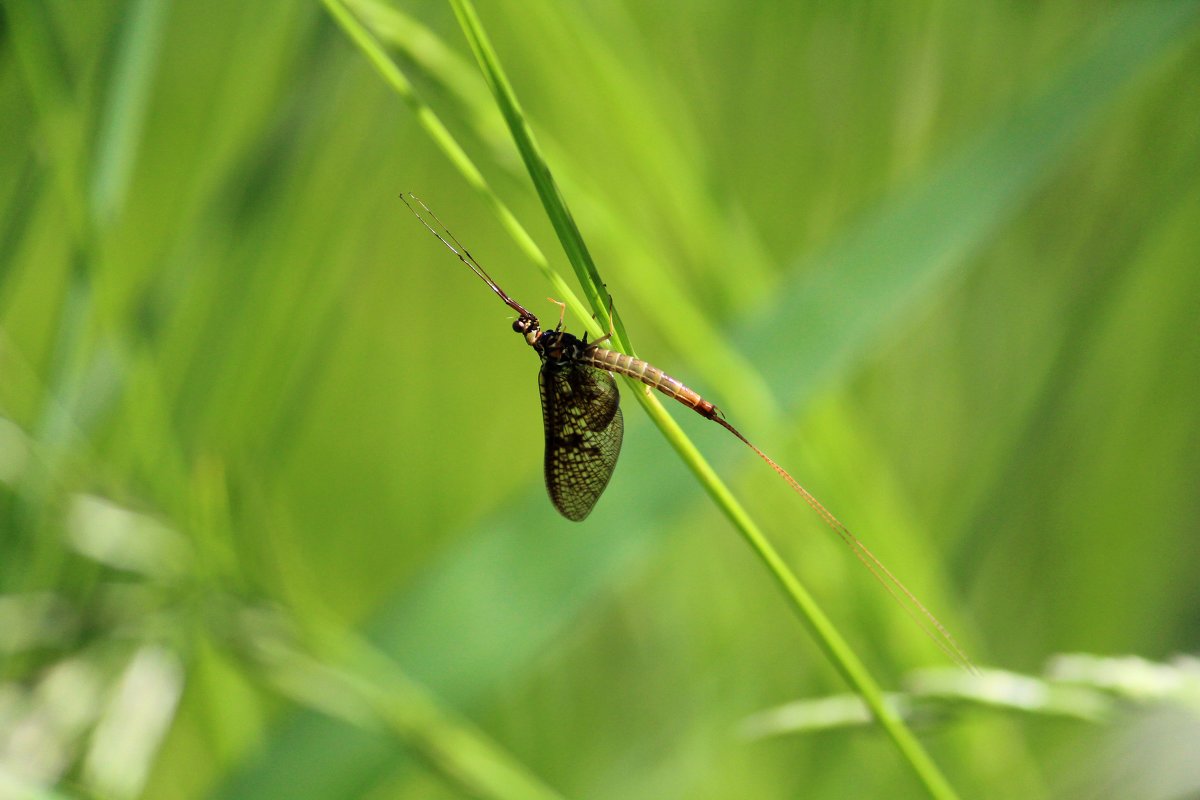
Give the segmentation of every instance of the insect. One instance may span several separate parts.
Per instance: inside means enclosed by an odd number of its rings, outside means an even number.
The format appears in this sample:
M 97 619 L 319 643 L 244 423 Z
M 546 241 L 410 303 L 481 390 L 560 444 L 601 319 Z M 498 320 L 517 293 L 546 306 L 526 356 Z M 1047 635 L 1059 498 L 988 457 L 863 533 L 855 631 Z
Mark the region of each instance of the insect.
M 588 343 L 586 332 L 582 339 L 562 330 L 566 303 L 560 303 L 560 319 L 554 330 L 544 330 L 537 316 L 509 296 L 491 277 L 421 199 L 411 194 L 400 197 L 422 224 L 480 278 L 519 316 L 511 325 L 537 353 L 542 363 L 539 378 L 545 437 L 544 477 L 552 504 L 564 517 L 577 522 L 587 517 L 608 484 L 620 452 L 624 427 L 614 374 L 624 375 L 659 391 L 725 428 L 763 459 L 833 529 L 906 612 L 952 659 L 974 672 L 974 665 L 932 613 L 829 511 L 789 473 L 731 425 L 717 407 L 678 380 L 645 361 L 601 346 L 612 333 Z M 439 233 L 407 199 L 415 201 L 442 229 Z

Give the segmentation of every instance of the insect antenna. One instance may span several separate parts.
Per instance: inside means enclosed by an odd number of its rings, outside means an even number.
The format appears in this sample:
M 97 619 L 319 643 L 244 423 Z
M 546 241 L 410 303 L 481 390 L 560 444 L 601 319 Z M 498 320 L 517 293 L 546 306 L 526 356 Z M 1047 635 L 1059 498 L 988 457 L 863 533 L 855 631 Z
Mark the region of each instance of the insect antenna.
M 537 317 L 506 294 L 439 218 L 420 198 L 410 192 L 407 199 L 403 193 L 399 196 L 409 209 L 425 227 L 479 277 L 511 308 L 527 319 L 537 320 Z M 410 202 L 409 198 L 416 202 L 441 228 L 441 232 L 431 225 Z

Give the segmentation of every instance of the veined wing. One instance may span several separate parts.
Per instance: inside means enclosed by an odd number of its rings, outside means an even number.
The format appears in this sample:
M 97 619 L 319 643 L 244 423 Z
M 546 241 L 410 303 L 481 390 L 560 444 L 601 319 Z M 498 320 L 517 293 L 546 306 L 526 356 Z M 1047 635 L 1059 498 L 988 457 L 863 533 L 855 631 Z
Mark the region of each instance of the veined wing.
M 623 420 L 619 405 L 619 393 L 612 374 L 604 370 L 576 363 L 556 365 L 548 362 L 543 365 L 539 377 L 545 434 L 545 480 L 550 499 L 559 512 L 572 521 L 581 521 L 588 515 L 610 480 L 620 451 L 623 435 Z

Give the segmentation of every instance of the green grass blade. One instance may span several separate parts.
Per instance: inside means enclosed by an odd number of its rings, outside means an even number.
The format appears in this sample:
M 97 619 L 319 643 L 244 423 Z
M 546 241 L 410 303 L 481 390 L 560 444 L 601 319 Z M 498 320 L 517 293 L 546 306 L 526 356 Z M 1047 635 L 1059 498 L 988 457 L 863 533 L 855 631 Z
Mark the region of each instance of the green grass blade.
M 1038 91 L 905 189 L 889 199 L 829 247 L 807 259 L 806 278 L 788 284 L 770 300 L 741 340 L 745 347 L 766 357 L 758 362 L 779 395 L 789 397 L 810 395 L 813 388 L 835 378 L 908 309 L 1007 223 L 1079 143 L 1100 110 L 1109 106 L 1131 82 L 1159 59 L 1196 23 L 1200 3 L 1134 3 L 1117 10 Z M 805 335 L 789 339 L 789 348 L 772 346 L 789 320 L 802 320 Z
M 252 644 L 256 671 L 263 673 L 279 692 L 305 707 L 314 708 L 362 729 L 379 730 L 412 748 L 450 783 L 466 795 L 494 800 L 555 800 L 561 797 L 475 726 L 441 706 L 435 697 L 400 670 L 394 661 L 354 635 L 331 628 L 319 631 L 318 653 L 314 655 L 286 633 L 290 626 L 272 620 L 266 615 L 248 614 L 247 638 Z M 273 786 L 263 785 L 256 790 L 269 795 Z
M 137 0 L 128 7 L 118 31 L 115 64 L 109 75 L 109 95 L 99 122 L 90 183 L 90 212 L 98 227 L 103 228 L 115 218 L 124 203 L 145 118 L 153 77 L 156 73 L 152 67 L 161 43 L 168 7 L 166 0 Z
M 627 336 L 618 321 L 609 319 L 609 299 L 591 255 L 530 130 L 510 84 L 502 70 L 472 6 L 467 3 L 450 2 L 457 16 L 524 162 L 548 216 L 591 305 L 592 310 L 601 321 L 604 329 L 614 328 L 613 340 L 624 352 L 630 352 Z
M 14 61 L 27 87 L 37 113 L 40 136 L 48 153 L 55 183 L 65 210 L 70 229 L 78 243 L 90 240 L 90 226 L 81 188 L 85 185 L 83 142 L 85 121 L 74 101 L 73 92 L 51 20 L 50 10 L 42 3 L 19 0 L 5 8 L 11 28 L 10 39 L 15 57 Z

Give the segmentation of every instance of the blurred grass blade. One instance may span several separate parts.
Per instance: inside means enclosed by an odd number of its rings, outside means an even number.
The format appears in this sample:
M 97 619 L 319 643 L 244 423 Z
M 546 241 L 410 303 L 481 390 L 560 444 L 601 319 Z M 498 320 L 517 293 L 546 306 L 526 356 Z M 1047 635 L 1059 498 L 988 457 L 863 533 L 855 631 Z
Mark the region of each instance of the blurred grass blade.
M 87 785 L 96 789 L 101 796 L 122 800 L 141 797 L 158 751 L 174 717 L 183 689 L 185 676 L 184 667 L 175 653 L 161 646 L 145 645 L 136 652 L 125 667 L 91 738 L 91 744 L 83 763 L 83 775 Z
M 1001 120 L 872 213 L 829 248 L 809 259 L 808 278 L 788 283 L 772 295 L 740 341 L 755 357 L 778 395 L 793 398 L 811 396 L 816 386 L 827 385 L 860 359 L 866 347 L 924 298 L 935 283 L 963 264 L 974 251 L 1012 219 L 1086 134 L 1097 113 L 1115 101 L 1130 83 L 1161 58 L 1191 30 L 1200 14 L 1200 3 L 1130 3 L 1115 11 L 1053 78 Z M 786 337 L 789 347 L 778 347 L 781 327 L 789 322 L 805 334 Z
M 123 9 L 123 18 L 117 30 L 115 63 L 109 74 L 108 97 L 103 107 L 96 138 L 90 186 L 90 207 L 93 220 L 101 230 L 112 222 L 124 204 L 144 123 L 155 71 L 153 67 L 162 39 L 168 8 L 168 0 L 134 0 Z
M 89 225 L 81 188 L 84 184 L 84 118 L 75 101 L 74 90 L 69 81 L 63 52 L 52 23 L 51 9 L 37 0 L 16 0 L 5 7 L 6 24 L 11 28 L 8 36 L 17 66 L 37 113 L 39 132 L 75 242 L 86 242 Z
M 967 675 L 956 669 L 934 668 L 917 670 L 906 677 L 907 693 L 889 695 L 889 701 L 907 717 L 930 724 L 972 711 L 1072 720 L 1093 723 L 1119 723 L 1120 716 L 1134 707 L 1174 707 L 1186 712 L 1200 711 L 1200 661 L 1185 656 L 1168 663 L 1151 661 L 1137 656 L 1103 657 L 1090 654 L 1058 654 L 1052 658 L 1041 676 L 991 668 L 978 675 Z M 848 694 L 792 702 L 749 715 L 739 726 L 739 733 L 748 738 L 763 738 L 864 726 L 870 722 L 869 714 L 858 698 Z
M 418 752 L 450 785 L 470 796 L 495 800 L 555 800 L 560 797 L 512 756 L 466 720 L 440 706 L 436 699 L 406 676 L 394 662 L 360 639 L 332 628 L 320 631 L 322 653 L 315 657 L 307 653 L 292 633 L 292 625 L 272 612 L 254 611 L 243 614 L 243 640 L 249 643 L 253 658 L 280 692 L 303 707 L 315 709 L 365 730 L 380 730 Z M 338 791 L 330 791 L 325 796 L 344 796 Z M 263 794 L 271 794 L 269 787 L 262 787 Z

